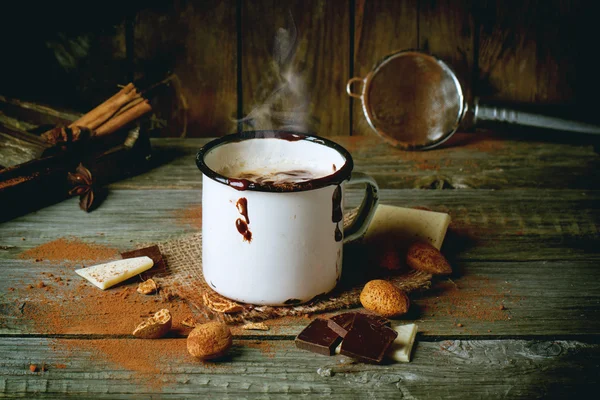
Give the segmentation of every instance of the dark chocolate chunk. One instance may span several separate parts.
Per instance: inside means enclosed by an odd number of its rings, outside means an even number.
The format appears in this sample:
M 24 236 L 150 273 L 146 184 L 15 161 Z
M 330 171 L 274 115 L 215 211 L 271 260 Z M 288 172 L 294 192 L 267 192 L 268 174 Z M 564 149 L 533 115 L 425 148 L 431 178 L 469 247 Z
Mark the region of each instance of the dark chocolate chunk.
M 125 259 L 140 257 L 145 256 L 151 258 L 154 264 L 152 268 L 142 273 L 141 275 L 144 280 L 146 280 L 157 274 L 164 273 L 166 272 L 166 265 L 158 246 L 154 244 L 153 246 L 121 253 L 122 258 Z
M 369 314 L 362 314 L 364 317 L 370 320 L 372 324 L 379 326 L 386 326 L 390 327 L 391 325 L 391 321 L 383 317 L 377 315 Z
M 338 334 L 340 337 L 344 338 L 352 326 L 356 313 L 352 312 L 348 312 L 350 313 L 345 313 L 337 315 L 333 317 L 328 320 L 328 327 Z
M 348 332 L 343 340 L 340 353 L 363 362 L 372 363 L 380 363 L 386 351 L 397 337 L 397 332 L 389 327 L 374 322 L 369 316 L 362 314 L 356 314 L 351 328 Z
M 350 312 L 337 315 L 333 317 L 328 320 L 328 324 L 329 328 L 333 330 L 343 338 L 345 337 L 347 333 L 351 328 L 355 317 L 358 313 Z M 385 318 L 376 315 L 366 314 L 361 314 L 363 317 L 368 319 L 373 325 L 380 326 L 391 326 L 391 321 Z
M 324 355 L 333 355 L 335 350 L 335 349 L 342 339 L 339 335 L 329 328 L 327 320 L 317 318 L 310 323 L 295 339 L 295 343 L 298 348 Z

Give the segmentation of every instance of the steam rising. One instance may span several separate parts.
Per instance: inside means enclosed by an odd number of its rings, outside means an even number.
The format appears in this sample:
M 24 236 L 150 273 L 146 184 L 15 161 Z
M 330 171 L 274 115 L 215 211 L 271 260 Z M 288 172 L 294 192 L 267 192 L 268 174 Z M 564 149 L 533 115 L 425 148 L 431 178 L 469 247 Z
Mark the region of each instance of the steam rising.
M 257 106 L 246 116 L 240 120 L 245 130 L 283 130 L 303 132 L 310 132 L 310 121 L 309 110 L 310 102 L 304 78 L 293 62 L 297 46 L 297 30 L 292 14 L 288 11 L 287 22 L 288 28 L 278 28 L 275 36 L 272 61 L 274 73 L 268 82 L 263 83 L 263 90 L 271 92 L 262 104 Z

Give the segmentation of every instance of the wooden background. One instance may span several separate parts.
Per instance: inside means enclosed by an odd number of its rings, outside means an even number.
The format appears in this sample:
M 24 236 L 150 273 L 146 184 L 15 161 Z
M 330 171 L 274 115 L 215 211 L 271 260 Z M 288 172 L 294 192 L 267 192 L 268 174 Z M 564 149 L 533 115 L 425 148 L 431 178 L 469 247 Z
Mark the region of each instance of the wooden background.
M 564 107 L 574 118 L 598 120 L 595 97 L 600 88 L 591 57 L 597 49 L 593 1 L 577 0 L 484 0 L 294 0 L 164 1 L 103 2 L 98 4 L 31 4 L 26 1 L 17 9 L 4 12 L 0 40 L 0 95 L 42 103 L 83 113 L 114 92 L 117 85 L 135 79 L 146 85 L 174 73 L 179 79 L 153 100 L 157 111 L 151 120 L 153 136 L 213 137 L 241 129 L 281 126 L 281 120 L 267 117 L 267 112 L 286 119 L 293 110 L 292 126 L 324 136 L 349 135 L 374 135 L 365 122 L 360 103 L 345 95 L 345 84 L 351 76 L 365 76 L 375 63 L 385 55 L 398 49 L 417 48 L 429 51 L 449 62 L 457 72 L 469 96 Z M 294 56 L 283 65 L 275 49 L 281 41 L 282 28 L 297 35 Z M 250 114 L 253 124 L 238 122 Z

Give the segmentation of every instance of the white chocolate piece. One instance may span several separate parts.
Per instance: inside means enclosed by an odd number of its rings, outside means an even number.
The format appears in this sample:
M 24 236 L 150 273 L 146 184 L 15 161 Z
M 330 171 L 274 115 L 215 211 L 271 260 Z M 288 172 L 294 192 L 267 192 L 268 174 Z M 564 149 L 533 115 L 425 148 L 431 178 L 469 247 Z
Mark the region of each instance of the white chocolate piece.
M 364 237 L 365 243 L 385 241 L 386 242 L 403 243 L 407 246 L 416 241 L 421 241 L 429 243 L 439 250 L 441 248 L 446 232 L 451 220 L 449 214 L 430 211 L 384 205 L 378 205 L 372 221 Z
M 143 272 L 151 268 L 154 265 L 152 259 L 146 256 L 120 260 L 76 270 L 75 272 L 99 288 L 104 290 Z
M 418 326 L 415 324 L 408 324 L 394 327 L 393 328 L 398 334 L 398 336 L 390 346 L 386 353 L 386 358 L 399 362 L 410 362 L 410 357 L 417 331 Z M 335 350 L 335 355 L 340 354 L 342 343 L 340 343 Z
M 410 362 L 410 357 L 417 331 L 418 326 L 415 324 L 409 324 L 405 325 L 399 325 L 392 328 L 398 333 L 398 335 L 386 353 L 386 357 L 398 362 Z

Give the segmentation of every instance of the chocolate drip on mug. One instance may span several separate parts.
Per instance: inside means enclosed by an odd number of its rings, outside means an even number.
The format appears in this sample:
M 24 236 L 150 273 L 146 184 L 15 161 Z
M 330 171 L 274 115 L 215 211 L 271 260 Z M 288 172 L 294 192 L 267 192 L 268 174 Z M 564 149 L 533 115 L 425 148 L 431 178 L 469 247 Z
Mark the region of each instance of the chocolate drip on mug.
M 249 229 L 248 225 L 250 222 L 248 214 L 248 202 L 246 198 L 242 196 L 236 203 L 237 211 L 244 217 L 243 221 L 240 217 L 236 221 L 236 227 L 239 233 L 243 236 L 245 241 L 251 242 L 252 238 L 252 233 Z
M 248 203 L 246 198 L 242 197 L 236 202 L 236 206 L 238 210 L 239 213 L 244 217 L 247 224 L 251 224 L 248 215 Z
M 245 241 L 251 242 L 252 238 L 252 234 L 250 230 L 249 231 L 248 226 L 245 221 L 244 221 L 240 218 L 239 217 L 236 221 L 236 227 L 239 233 L 243 236 Z
M 342 192 L 341 187 L 339 184 L 335 189 L 332 196 L 332 222 L 336 223 L 336 227 L 334 233 L 334 237 L 336 242 L 342 241 L 343 235 L 340 229 L 339 225 L 343 218 L 342 203 Z

